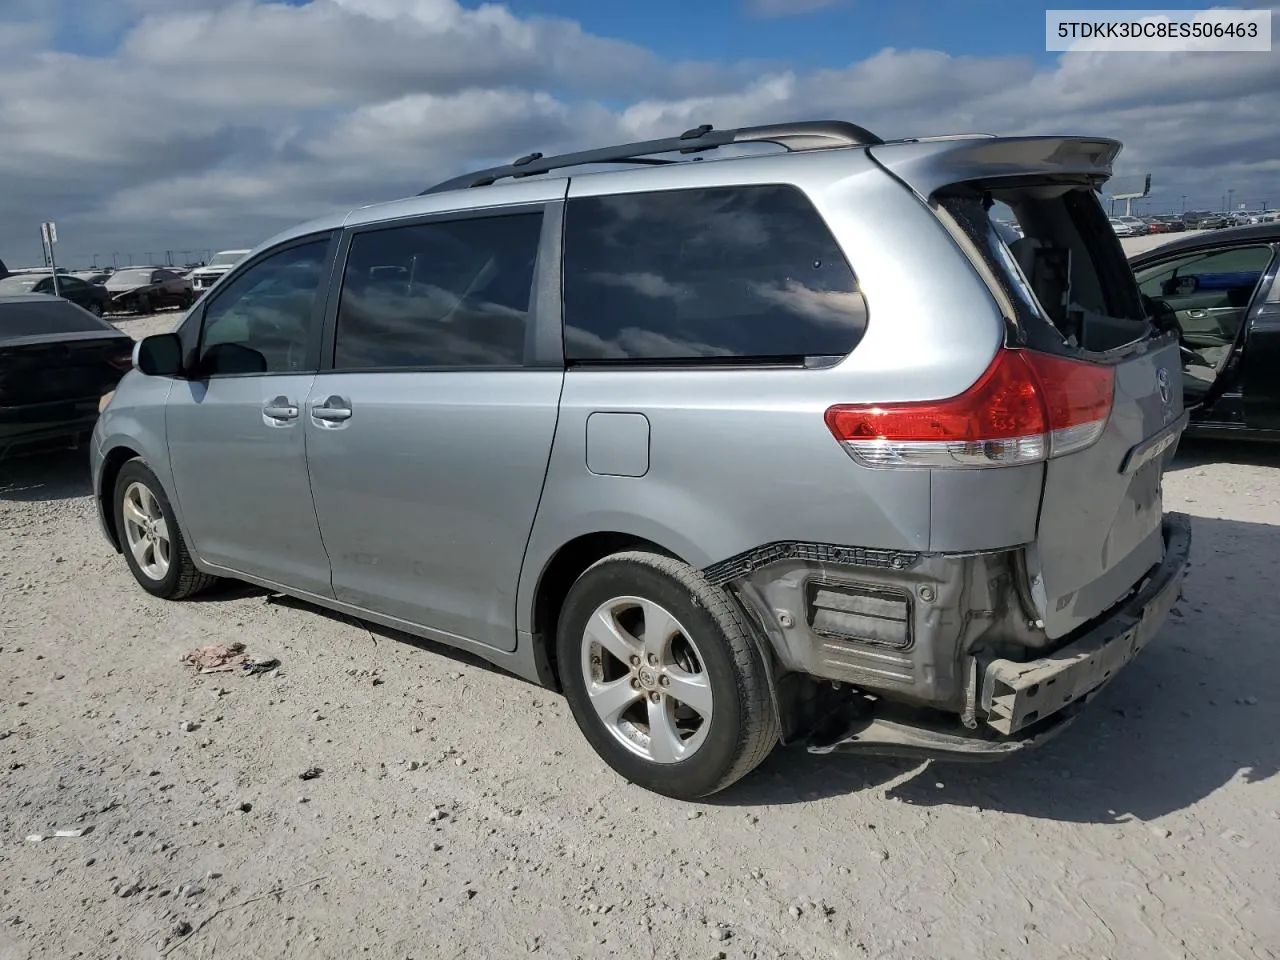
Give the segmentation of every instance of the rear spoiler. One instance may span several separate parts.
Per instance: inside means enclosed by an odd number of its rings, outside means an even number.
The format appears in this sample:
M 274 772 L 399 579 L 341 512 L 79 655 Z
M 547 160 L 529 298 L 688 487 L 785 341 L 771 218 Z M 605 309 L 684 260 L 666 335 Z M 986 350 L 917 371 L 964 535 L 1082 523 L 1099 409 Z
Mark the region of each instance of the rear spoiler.
M 1103 138 L 1059 137 L 1048 136 L 995 138 L 977 136 L 949 139 L 891 142 L 867 146 L 867 151 L 877 163 L 908 186 L 922 198 L 927 198 L 940 188 L 961 182 L 1019 177 L 1051 176 L 1078 179 L 1099 186 L 1111 177 L 1113 163 L 1122 148 L 1121 141 Z

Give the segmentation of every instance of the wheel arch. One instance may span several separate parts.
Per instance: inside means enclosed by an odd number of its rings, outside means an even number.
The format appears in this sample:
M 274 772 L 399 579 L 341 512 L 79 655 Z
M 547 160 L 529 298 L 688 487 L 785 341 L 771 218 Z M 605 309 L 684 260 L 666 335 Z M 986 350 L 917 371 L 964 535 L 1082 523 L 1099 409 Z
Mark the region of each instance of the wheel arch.
M 116 480 L 124 465 L 134 459 L 144 459 L 140 453 L 127 445 L 120 445 L 113 448 L 105 454 L 100 474 L 99 488 L 96 492 L 104 528 L 109 542 L 118 554 L 122 549 L 119 532 L 117 528 L 113 498 Z
M 661 554 L 686 563 L 675 551 L 644 537 L 619 531 L 598 531 L 575 537 L 561 545 L 542 567 L 534 586 L 529 613 L 533 642 L 548 662 L 555 687 L 560 688 L 560 677 L 556 654 L 555 633 L 561 610 L 570 589 L 583 572 L 600 560 L 615 553 L 639 549 Z

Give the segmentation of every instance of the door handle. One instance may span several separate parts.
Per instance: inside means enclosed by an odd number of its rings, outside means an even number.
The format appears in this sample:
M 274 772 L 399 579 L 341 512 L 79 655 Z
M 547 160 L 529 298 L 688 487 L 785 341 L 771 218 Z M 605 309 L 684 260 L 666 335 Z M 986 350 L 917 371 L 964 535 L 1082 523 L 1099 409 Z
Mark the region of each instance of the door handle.
M 350 419 L 352 415 L 352 410 L 348 401 L 337 395 L 328 397 L 323 403 L 312 405 L 311 414 L 314 420 L 325 423 L 338 423 Z
M 297 419 L 299 412 L 298 407 L 283 396 L 279 396 L 270 401 L 264 406 L 262 411 L 265 417 L 273 420 L 282 421 Z

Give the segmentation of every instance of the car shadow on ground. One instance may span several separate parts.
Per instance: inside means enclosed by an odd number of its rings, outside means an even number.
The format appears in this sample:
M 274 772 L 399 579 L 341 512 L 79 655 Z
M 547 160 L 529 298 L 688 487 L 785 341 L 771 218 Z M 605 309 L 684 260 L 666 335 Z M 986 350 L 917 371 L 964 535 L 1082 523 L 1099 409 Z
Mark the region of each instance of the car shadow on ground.
M 270 603 L 323 617 L 368 633 L 371 637 L 385 639 L 415 647 L 424 652 L 499 675 L 516 677 L 515 675 L 488 661 L 467 651 L 368 621 L 285 595 L 238 583 L 229 586 L 217 585 L 208 593 L 209 599 L 219 599 L 218 592 L 222 590 L 234 591 L 228 594 L 224 593 L 222 599 L 235 598 L 260 594 Z M 239 588 L 244 588 L 248 593 L 242 592 Z
M 1170 472 L 1222 463 L 1242 465 L 1280 467 L 1280 443 L 1232 441 L 1228 439 L 1195 438 L 1181 441 L 1173 463 L 1169 468 Z
M 812 756 L 801 748 L 780 749 L 758 772 L 711 802 L 741 805 L 801 802 L 868 788 L 885 787 L 888 798 L 917 805 L 975 807 L 1052 820 L 1108 823 L 1133 818 L 1148 820 L 1188 807 L 1239 777 L 1251 784 L 1280 774 L 1280 696 L 1280 653 L 1274 602 L 1262 586 L 1280 566 L 1280 530 L 1269 525 L 1193 517 L 1192 563 L 1181 603 L 1153 642 L 1056 738 L 1025 754 L 989 764 L 897 762 L 855 756 Z
M 76 449 L 65 449 L 36 454 L 0 458 L 0 501 L 29 502 L 51 502 L 91 496 L 92 488 L 87 445 Z

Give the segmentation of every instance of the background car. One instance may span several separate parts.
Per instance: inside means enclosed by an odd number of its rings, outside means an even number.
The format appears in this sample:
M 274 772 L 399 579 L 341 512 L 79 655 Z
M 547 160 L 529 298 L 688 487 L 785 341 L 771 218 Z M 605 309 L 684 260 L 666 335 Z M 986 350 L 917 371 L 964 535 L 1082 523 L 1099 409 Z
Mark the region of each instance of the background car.
M 1129 259 L 1141 291 L 1170 325 L 1177 325 L 1182 345 L 1184 398 L 1191 412 L 1191 432 L 1254 439 L 1280 440 L 1280 282 L 1280 223 L 1268 223 L 1186 236 Z
M 160 267 L 130 267 L 114 272 L 104 285 L 111 296 L 110 310 L 148 314 L 164 307 L 178 306 L 185 308 L 195 301 L 190 281 L 180 276 L 173 269 Z
M 0 280 L 0 295 L 28 293 L 36 293 L 62 297 L 98 316 L 104 315 L 112 296 L 103 285 L 89 283 L 72 274 L 59 274 L 56 294 L 52 276 L 36 274 L 18 274 Z
M 131 365 L 134 340 L 106 322 L 68 300 L 35 293 L 0 296 L 0 458 L 20 451 L 34 452 L 48 445 L 75 443 L 89 436 L 98 415 L 100 399 L 112 390 Z
M 251 250 L 245 249 L 218 251 L 205 266 L 193 269 L 189 273 L 194 294 L 198 297 L 211 287 L 228 271 L 236 264 L 240 262 Z
M 1113 218 L 1129 225 L 1132 231 L 1130 235 L 1139 236 L 1144 236 L 1150 233 L 1150 229 L 1147 223 L 1139 217 L 1127 215 Z
M 1127 237 L 1136 235 L 1132 225 L 1119 218 L 1111 217 L 1108 221 L 1116 235 L 1120 237 Z

